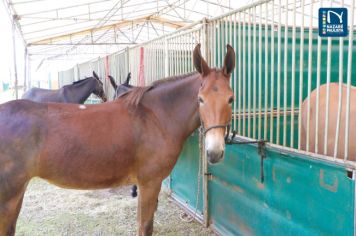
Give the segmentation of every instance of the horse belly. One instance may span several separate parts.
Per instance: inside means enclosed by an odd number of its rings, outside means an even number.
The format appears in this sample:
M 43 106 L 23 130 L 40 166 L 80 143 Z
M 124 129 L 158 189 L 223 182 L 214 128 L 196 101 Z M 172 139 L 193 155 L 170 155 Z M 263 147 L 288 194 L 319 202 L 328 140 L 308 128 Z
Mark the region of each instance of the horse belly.
M 132 164 L 123 158 L 117 157 L 106 157 L 97 155 L 61 156 L 53 156 L 45 158 L 41 157 L 41 164 L 39 177 L 43 178 L 56 185 L 67 188 L 82 189 L 91 189 L 106 188 L 128 184 L 135 183 L 136 179 L 133 172 Z

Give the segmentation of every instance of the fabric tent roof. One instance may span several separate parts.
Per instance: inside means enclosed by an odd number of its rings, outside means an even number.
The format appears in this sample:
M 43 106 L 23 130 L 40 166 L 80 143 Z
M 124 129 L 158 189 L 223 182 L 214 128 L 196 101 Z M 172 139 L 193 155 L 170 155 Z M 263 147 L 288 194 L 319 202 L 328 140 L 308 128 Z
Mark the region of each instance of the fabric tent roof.
M 114 52 L 131 45 L 143 42 L 174 30 L 206 17 L 213 17 L 227 12 L 252 1 L 248 0 L 239 1 L 221 0 L 145 0 L 68 0 L 5 0 L 12 16 L 20 31 L 27 47 L 32 60 L 51 59 L 73 60 L 88 59 Z

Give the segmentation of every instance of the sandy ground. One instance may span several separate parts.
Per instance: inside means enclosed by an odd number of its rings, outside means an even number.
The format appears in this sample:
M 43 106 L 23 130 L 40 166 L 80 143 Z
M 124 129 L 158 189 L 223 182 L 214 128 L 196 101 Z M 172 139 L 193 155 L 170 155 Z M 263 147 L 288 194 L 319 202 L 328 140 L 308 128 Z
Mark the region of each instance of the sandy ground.
M 136 235 L 136 214 L 137 198 L 130 197 L 130 187 L 125 187 L 118 189 L 111 189 L 91 191 L 61 189 L 42 180 L 38 179 L 33 179 L 30 183 L 27 190 L 17 225 L 16 234 L 18 236 L 23 235 L 28 236 L 32 235 L 39 236 L 64 235 L 62 236 L 73 235 L 77 236 L 84 235 L 93 235 L 97 236 L 106 235 Z M 154 230 L 154 235 L 190 235 L 195 236 L 216 235 L 210 230 L 205 228 L 197 222 L 192 222 L 188 223 L 181 220 L 179 216 L 184 211 L 171 201 L 166 192 L 162 191 L 159 197 L 159 205 L 155 215 Z

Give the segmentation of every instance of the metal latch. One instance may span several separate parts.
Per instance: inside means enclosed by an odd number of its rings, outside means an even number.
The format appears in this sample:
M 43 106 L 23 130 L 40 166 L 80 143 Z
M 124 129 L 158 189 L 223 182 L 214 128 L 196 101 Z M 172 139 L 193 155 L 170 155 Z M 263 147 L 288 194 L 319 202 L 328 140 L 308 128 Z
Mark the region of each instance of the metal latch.
M 236 130 L 234 130 L 233 132 L 232 130 L 232 135 L 230 139 L 227 135 L 224 142 L 228 145 L 236 144 L 240 145 L 241 144 L 257 144 L 258 146 L 258 153 L 260 157 L 260 179 L 262 184 L 264 181 L 264 160 L 266 157 L 266 141 L 264 140 L 243 141 L 235 141 L 234 139 L 236 135 Z

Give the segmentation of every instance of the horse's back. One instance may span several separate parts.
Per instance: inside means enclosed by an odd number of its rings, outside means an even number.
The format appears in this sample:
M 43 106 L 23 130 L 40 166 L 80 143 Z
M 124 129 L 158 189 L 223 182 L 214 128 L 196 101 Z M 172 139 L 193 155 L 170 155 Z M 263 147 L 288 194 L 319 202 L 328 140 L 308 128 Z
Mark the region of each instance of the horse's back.
M 63 101 L 59 95 L 60 91 L 61 90 L 55 90 L 43 89 L 34 87 L 30 89 L 23 94 L 22 99 L 24 99 L 36 102 L 63 102 Z
M 32 139 L 34 143 L 38 143 L 39 134 L 39 130 L 45 128 L 46 124 L 45 124 L 47 112 L 47 106 L 44 104 L 34 102 L 25 100 L 16 100 L 0 105 L 0 146 L 3 146 L 2 151 L 5 151 L 9 149 L 5 145 L 14 141 L 13 139 L 16 139 L 17 146 L 20 146 L 20 142 L 22 144 L 29 143 Z
M 306 139 L 307 132 L 308 110 L 310 110 L 309 125 L 309 151 L 316 152 L 315 145 L 316 136 L 318 141 L 317 150 L 318 153 L 324 154 L 324 146 L 326 117 L 327 103 L 327 89 L 329 86 L 328 117 L 327 127 L 328 135 L 326 142 L 327 150 L 326 154 L 333 157 L 335 144 L 339 102 L 339 87 L 338 83 L 330 83 L 328 87 L 326 84 L 320 86 L 318 90 L 313 90 L 309 97 L 304 100 L 302 106 L 302 135 L 301 139 L 302 143 L 302 149 L 305 150 L 307 142 Z M 338 136 L 338 147 L 337 158 L 343 158 L 344 154 L 346 120 L 346 105 L 347 85 L 342 85 L 342 97 L 340 121 L 340 126 Z M 349 140 L 356 140 L 356 115 L 356 103 L 351 102 L 356 100 L 356 88 L 351 86 L 350 97 L 350 111 Z M 350 160 L 356 160 L 356 145 L 349 141 L 349 154 Z M 317 108 L 317 101 L 319 95 L 319 105 Z M 316 127 L 316 120 L 318 117 L 318 127 Z M 307 107 L 310 102 L 310 108 Z

